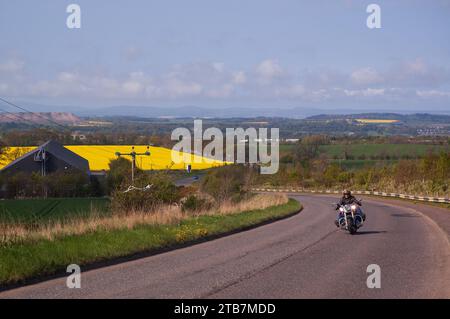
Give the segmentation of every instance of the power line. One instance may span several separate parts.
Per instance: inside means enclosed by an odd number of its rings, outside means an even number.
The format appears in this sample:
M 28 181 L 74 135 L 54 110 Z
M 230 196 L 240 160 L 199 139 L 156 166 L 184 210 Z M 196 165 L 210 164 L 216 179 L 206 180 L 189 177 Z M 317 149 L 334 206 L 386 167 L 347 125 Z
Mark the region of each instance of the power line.
M 11 106 L 26 112 L 32 114 L 33 114 L 45 120 L 66 130 L 72 130 L 66 126 L 56 122 L 38 113 L 34 112 L 32 112 L 24 108 L 6 100 L 0 97 L 0 101 L 2 101 L 7 104 Z
M 139 153 L 135 152 L 135 148 L 133 145 L 132 150 L 130 153 L 125 153 L 117 152 L 114 154 L 118 157 L 124 156 L 131 156 L 132 158 L 131 164 L 132 164 L 131 176 L 132 186 L 134 186 L 134 170 L 136 166 L 136 156 L 150 156 L 151 154 L 149 150 L 149 146 L 147 146 L 147 151 L 143 153 Z

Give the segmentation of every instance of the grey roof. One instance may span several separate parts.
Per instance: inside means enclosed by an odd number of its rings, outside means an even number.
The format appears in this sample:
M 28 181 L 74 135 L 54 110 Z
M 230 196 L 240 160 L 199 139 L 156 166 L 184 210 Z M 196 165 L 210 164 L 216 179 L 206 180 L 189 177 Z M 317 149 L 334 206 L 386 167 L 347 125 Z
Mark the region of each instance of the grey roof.
M 86 159 L 71 151 L 66 148 L 58 142 L 50 140 L 33 150 L 25 154 L 2 168 L 4 170 L 12 166 L 16 163 L 30 156 L 34 156 L 35 153 L 43 149 L 47 152 L 56 157 L 64 161 L 73 167 L 85 172 L 89 172 L 89 163 Z

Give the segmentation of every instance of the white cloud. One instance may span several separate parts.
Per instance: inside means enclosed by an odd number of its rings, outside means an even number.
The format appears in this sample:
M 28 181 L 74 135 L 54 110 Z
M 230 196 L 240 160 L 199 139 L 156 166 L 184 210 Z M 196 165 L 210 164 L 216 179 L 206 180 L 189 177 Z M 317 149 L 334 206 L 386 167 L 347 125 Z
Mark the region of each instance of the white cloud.
M 243 84 L 247 82 L 247 78 L 245 72 L 243 71 L 237 71 L 239 72 L 234 72 L 232 77 L 232 81 L 233 83 L 238 85 Z
M 330 99 L 332 96 L 333 91 L 325 89 L 318 89 L 320 90 L 315 90 L 310 93 L 309 95 L 309 99 L 313 101 L 319 102 Z
M 362 99 L 374 101 L 412 101 L 430 99 L 448 99 L 450 95 L 443 87 L 449 88 L 450 80 L 446 78 L 447 69 L 440 67 L 432 67 L 419 59 L 407 63 L 403 63 L 382 72 L 370 67 L 364 67 L 348 72 L 326 68 L 310 69 L 294 74 L 289 73 L 276 59 L 266 59 L 252 68 L 239 70 L 230 69 L 222 62 L 176 65 L 162 73 L 151 73 L 144 69 L 122 74 L 113 74 L 107 71 L 81 71 L 75 68 L 63 70 L 53 75 L 49 74 L 46 79 L 33 79 L 24 68 L 25 63 L 11 59 L 0 63 L 0 91 L 4 96 L 50 97 L 94 99 L 120 99 L 125 97 L 130 100 L 149 101 L 177 100 L 184 104 L 187 99 L 200 100 L 204 99 L 265 100 L 304 102 L 316 102 L 331 101 L 344 102 Z M 4 71 L 17 70 L 8 74 Z
M 78 75 L 74 73 L 70 72 L 62 72 L 57 76 L 58 80 L 65 82 L 74 82 L 78 79 Z
M 445 98 L 449 98 L 450 96 L 450 91 L 429 90 L 428 90 L 419 90 L 415 93 L 420 97 L 423 98 L 440 98 L 444 97 Z
M 397 86 L 407 87 L 424 87 L 431 88 L 450 83 L 450 69 L 427 64 L 423 60 L 419 58 L 413 61 L 407 61 L 394 66 L 386 72 L 386 83 Z
M 168 79 L 163 87 L 164 87 L 170 98 L 175 98 L 179 97 L 188 96 L 198 95 L 202 92 L 203 88 L 199 83 L 191 82 L 186 82 L 181 80 L 173 77 Z
M 350 77 L 352 82 L 357 85 L 370 85 L 382 82 L 383 81 L 383 77 L 374 69 L 370 67 L 365 67 L 367 68 L 364 68 L 353 71 Z
M 358 90 L 349 90 L 345 89 L 344 92 L 346 96 L 352 97 L 359 96 L 368 97 L 381 96 L 385 94 L 385 89 L 381 89 L 367 88 L 368 89 Z
M 428 71 L 428 67 L 421 59 L 417 59 L 414 61 L 410 61 L 405 63 L 404 66 L 405 70 L 409 73 L 412 74 L 416 74 L 425 73 Z
M 294 98 L 299 97 L 306 96 L 304 95 L 308 92 L 307 91 L 303 85 L 299 84 L 296 84 L 291 86 L 285 87 L 283 87 L 276 89 L 276 95 L 282 97 Z
M 129 74 L 130 79 L 137 80 L 145 80 L 146 78 L 146 74 L 145 76 L 144 72 L 140 71 L 134 71 Z
M 127 81 L 122 84 L 122 85 L 124 92 L 130 94 L 134 95 L 142 91 L 144 87 L 143 86 L 140 82 L 136 81 Z
M 0 63 L 0 72 L 11 73 L 21 71 L 24 67 L 25 63 L 22 61 L 18 59 L 10 59 L 2 63 Z
M 206 93 L 207 96 L 213 98 L 224 98 L 229 97 L 232 95 L 233 91 L 233 85 L 229 84 L 226 84 L 222 86 L 221 87 L 208 90 Z
M 269 83 L 275 78 L 280 77 L 284 75 L 284 71 L 280 65 L 279 65 L 278 61 L 270 59 L 269 59 L 262 61 L 256 68 L 256 73 L 259 77 L 259 81 L 264 84 L 268 84 Z

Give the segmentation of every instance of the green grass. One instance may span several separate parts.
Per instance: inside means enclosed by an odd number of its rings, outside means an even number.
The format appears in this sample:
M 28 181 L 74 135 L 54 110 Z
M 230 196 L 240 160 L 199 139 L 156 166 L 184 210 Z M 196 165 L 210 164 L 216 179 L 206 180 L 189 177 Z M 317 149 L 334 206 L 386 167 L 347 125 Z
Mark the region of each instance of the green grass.
M 60 271 L 64 271 L 67 265 L 74 263 L 81 266 L 92 263 L 125 256 L 145 251 L 154 251 L 159 249 L 171 247 L 210 236 L 223 234 L 286 216 L 300 210 L 301 206 L 297 201 L 290 199 L 287 204 L 272 207 L 262 210 L 255 210 L 231 215 L 209 216 L 204 216 L 188 219 L 176 225 L 166 225 L 140 226 L 133 229 L 103 230 L 76 236 L 68 236 L 52 241 L 44 240 L 34 243 L 17 244 L 0 248 L 0 284 L 8 284 L 20 282 L 28 278 L 50 274 Z
M 430 151 L 438 152 L 446 149 L 445 146 L 420 144 L 353 144 L 347 145 L 338 144 L 334 145 L 323 145 L 319 149 L 331 158 L 335 157 L 342 158 L 344 157 L 344 152 L 351 156 L 358 157 L 364 155 L 368 158 L 372 156 L 377 156 L 384 155 L 395 156 L 399 158 L 407 156 L 413 157 L 424 156 Z
M 107 213 L 109 210 L 109 200 L 105 198 L 52 198 L 48 199 L 26 199 L 4 200 L 0 200 L 0 222 L 7 223 L 13 223 L 18 222 L 22 223 L 41 222 L 64 220 L 72 218 L 77 218 L 87 216 L 93 211 L 100 213 Z
M 347 145 L 341 144 L 331 144 L 329 145 L 323 145 L 319 147 L 320 153 L 324 154 L 331 162 L 339 164 L 346 169 L 357 169 L 376 166 L 389 165 L 396 163 L 400 159 L 424 157 L 430 151 L 437 153 L 441 151 L 449 151 L 448 146 L 420 144 L 351 144 Z M 293 150 L 294 144 L 283 144 L 279 146 L 281 152 L 289 152 Z M 346 153 L 348 158 L 344 159 Z
M 323 145 L 319 147 L 320 152 L 324 153 L 330 158 L 336 157 L 340 158 L 344 158 L 344 152 L 346 151 L 348 155 L 353 156 L 356 158 L 360 156 L 365 155 L 368 159 L 372 156 L 386 155 L 400 157 L 408 156 L 413 157 L 422 156 L 426 155 L 428 151 L 438 152 L 442 150 L 448 151 L 448 147 L 439 145 L 415 144 L 351 144 L 347 145 L 343 144 L 332 144 L 328 145 Z M 280 147 L 280 151 L 289 151 L 293 149 L 295 145 L 293 144 L 282 144 Z

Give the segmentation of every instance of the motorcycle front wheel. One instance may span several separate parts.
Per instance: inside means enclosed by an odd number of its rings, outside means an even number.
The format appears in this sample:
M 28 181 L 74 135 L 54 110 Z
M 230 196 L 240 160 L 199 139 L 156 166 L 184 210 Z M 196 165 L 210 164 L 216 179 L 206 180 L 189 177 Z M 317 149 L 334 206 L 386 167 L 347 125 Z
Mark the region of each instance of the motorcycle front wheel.
M 348 229 L 349 233 L 352 235 L 356 233 L 357 232 L 357 228 L 354 224 L 353 220 L 352 219 L 348 219 L 347 221 Z

